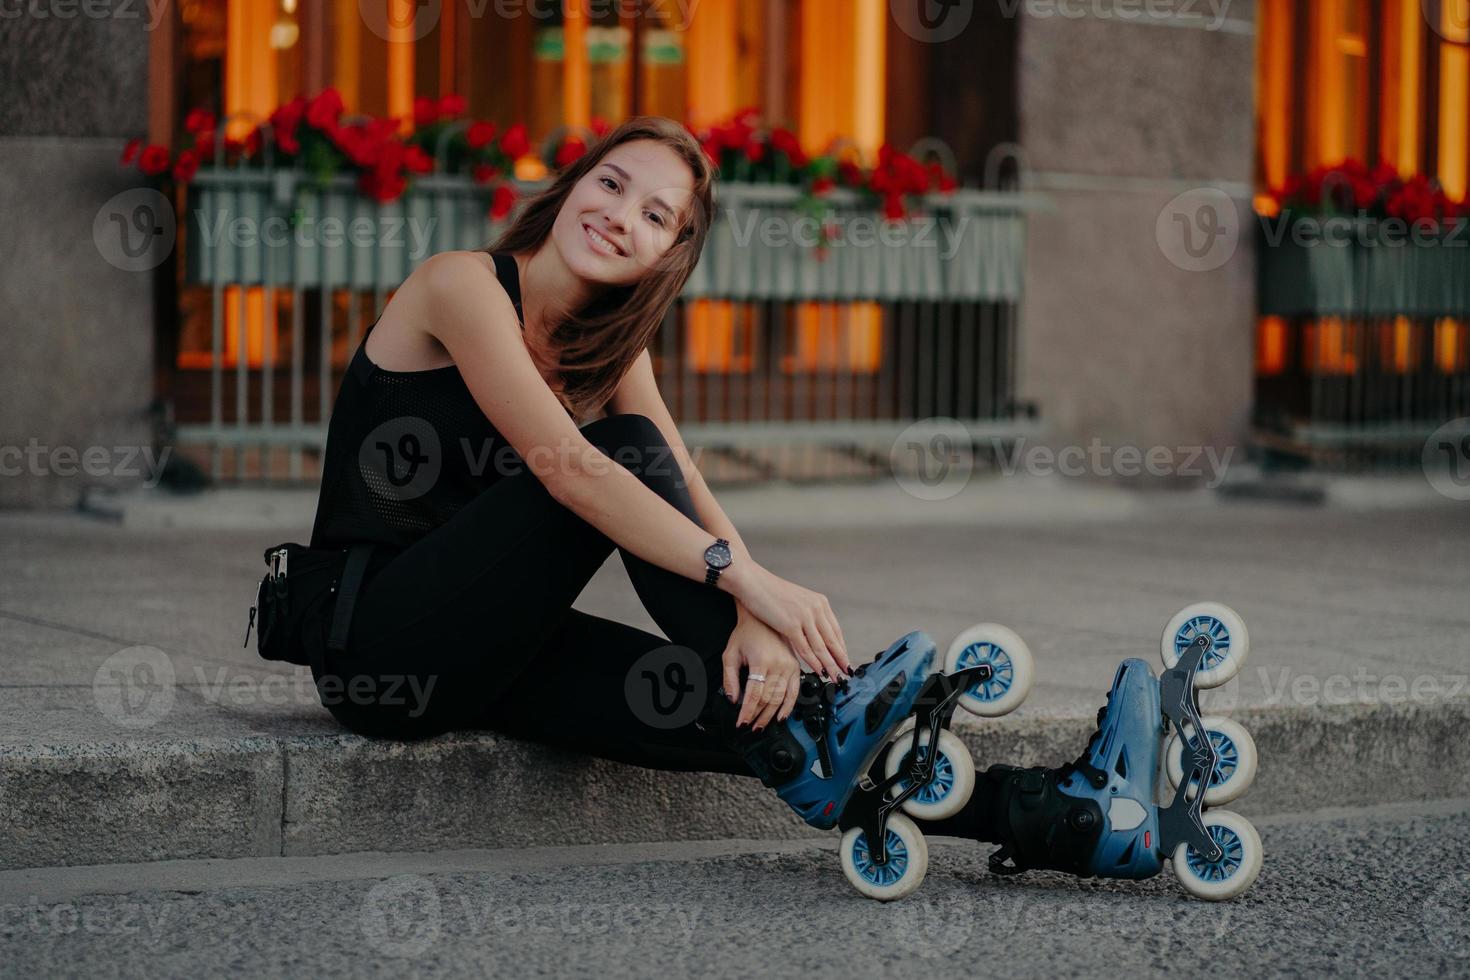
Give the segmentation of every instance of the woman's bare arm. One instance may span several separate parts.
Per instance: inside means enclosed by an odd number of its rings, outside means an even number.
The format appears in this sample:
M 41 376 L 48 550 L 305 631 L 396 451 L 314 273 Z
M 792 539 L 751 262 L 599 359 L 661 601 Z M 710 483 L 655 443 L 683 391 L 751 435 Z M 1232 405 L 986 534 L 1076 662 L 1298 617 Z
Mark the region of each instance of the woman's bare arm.
M 630 552 L 654 564 L 691 579 L 703 581 L 706 569 L 702 553 L 716 535 L 703 529 L 642 483 L 637 476 L 592 445 L 569 417 L 540 374 L 524 344 L 515 310 L 503 287 L 472 254 L 450 252 L 430 257 L 417 272 L 425 288 L 426 330 L 449 352 L 482 412 L 554 498 Z M 718 587 L 734 593 L 752 563 L 733 563 L 729 575 L 721 575 Z

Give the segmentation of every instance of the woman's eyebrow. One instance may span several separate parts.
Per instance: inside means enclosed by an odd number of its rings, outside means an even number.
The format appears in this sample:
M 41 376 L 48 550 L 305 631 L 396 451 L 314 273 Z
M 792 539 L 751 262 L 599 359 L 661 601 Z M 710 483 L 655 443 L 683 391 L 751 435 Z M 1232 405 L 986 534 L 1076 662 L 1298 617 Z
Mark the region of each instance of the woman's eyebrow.
M 658 197 L 654 197 L 651 202 L 669 215 L 670 219 L 678 219 L 677 212 L 666 202 Z M 628 172 L 615 163 L 605 162 L 602 165 L 612 170 L 616 173 L 626 182 L 631 182 L 631 177 Z

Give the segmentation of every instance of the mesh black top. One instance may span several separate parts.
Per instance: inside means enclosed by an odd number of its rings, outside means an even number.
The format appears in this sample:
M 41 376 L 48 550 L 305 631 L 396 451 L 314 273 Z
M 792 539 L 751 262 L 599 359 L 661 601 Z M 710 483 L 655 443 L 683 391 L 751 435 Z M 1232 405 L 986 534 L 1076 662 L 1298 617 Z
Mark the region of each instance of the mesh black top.
M 357 347 L 339 388 L 329 422 L 320 495 L 310 546 L 328 548 L 368 542 L 403 549 L 446 520 L 496 480 L 507 464 L 520 460 L 484 415 L 455 365 L 414 372 L 382 370 L 367 357 L 365 340 Z M 511 255 L 493 254 L 496 272 L 525 328 L 516 262 Z

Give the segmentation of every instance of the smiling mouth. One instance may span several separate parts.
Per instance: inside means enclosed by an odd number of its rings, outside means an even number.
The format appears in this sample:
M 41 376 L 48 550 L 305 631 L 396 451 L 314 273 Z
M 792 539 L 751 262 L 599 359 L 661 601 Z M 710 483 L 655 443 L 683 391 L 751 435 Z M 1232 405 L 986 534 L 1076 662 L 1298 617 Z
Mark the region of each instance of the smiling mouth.
M 587 238 L 597 250 L 609 255 L 618 256 L 626 255 L 621 248 L 588 225 L 584 223 L 583 228 Z

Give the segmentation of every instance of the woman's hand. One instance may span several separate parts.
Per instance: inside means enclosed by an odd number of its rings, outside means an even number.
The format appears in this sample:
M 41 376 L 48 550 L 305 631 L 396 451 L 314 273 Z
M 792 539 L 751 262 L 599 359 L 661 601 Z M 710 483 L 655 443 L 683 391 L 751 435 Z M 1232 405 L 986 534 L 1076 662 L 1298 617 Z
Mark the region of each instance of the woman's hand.
M 742 665 L 748 669 L 741 711 L 736 726 L 753 723 L 753 730 L 760 731 L 774 718 L 784 720 L 791 712 L 800 690 L 801 666 L 783 637 L 737 602 L 738 618 L 723 655 L 724 691 L 732 701 L 741 695 L 739 675 Z
M 752 563 L 739 570 L 737 580 L 731 583 L 736 597 L 749 611 L 784 637 L 797 657 L 813 671 L 825 677 L 837 678 L 851 673 L 852 668 L 841 629 L 825 595 L 804 588 L 780 577 L 761 566 Z

